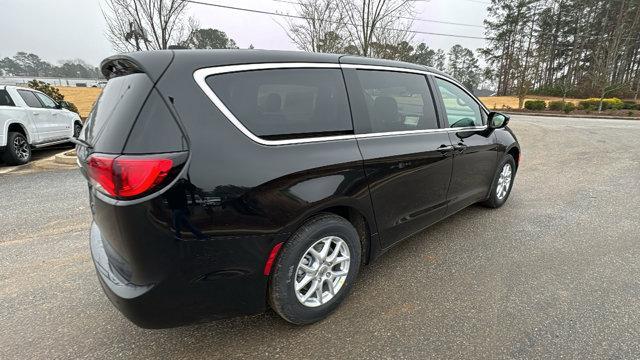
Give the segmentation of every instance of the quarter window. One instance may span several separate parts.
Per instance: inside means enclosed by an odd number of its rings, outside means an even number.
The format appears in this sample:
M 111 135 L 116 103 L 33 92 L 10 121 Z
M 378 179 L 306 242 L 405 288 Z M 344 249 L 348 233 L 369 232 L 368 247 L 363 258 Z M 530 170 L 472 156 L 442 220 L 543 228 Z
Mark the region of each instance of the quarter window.
M 483 126 L 483 118 L 480 106 L 475 100 L 462 89 L 456 85 L 448 81 L 436 77 L 436 82 L 443 100 L 447 120 L 449 127 L 458 127 Z
M 341 71 L 337 69 L 271 69 L 214 75 L 207 78 L 207 83 L 224 104 L 245 127 L 256 135 L 268 139 L 280 139 L 349 134 L 353 133 L 347 96 Z
M 382 71 L 356 70 L 357 79 L 361 87 L 365 111 L 357 117 L 358 133 L 374 133 L 417 130 L 433 129 L 438 128 L 433 99 L 424 75 L 398 72 Z M 361 119 L 364 115 L 367 119 Z
M 44 107 L 54 109 L 56 108 L 56 104 L 52 99 L 45 95 L 39 93 L 35 93 L 35 94 L 40 100 L 44 106 Z
M 18 90 L 18 92 L 21 97 L 29 107 L 36 108 L 42 108 L 43 106 L 39 100 L 38 100 L 33 92 L 26 90 Z
M 15 106 L 11 97 L 7 91 L 5 90 L 0 90 L 0 106 Z

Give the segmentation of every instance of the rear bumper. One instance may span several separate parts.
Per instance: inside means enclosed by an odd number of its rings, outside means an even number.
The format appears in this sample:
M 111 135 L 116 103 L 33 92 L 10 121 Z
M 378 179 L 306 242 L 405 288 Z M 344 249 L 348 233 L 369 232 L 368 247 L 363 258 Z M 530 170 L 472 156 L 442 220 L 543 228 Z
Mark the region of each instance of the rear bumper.
M 267 276 L 262 275 L 262 271 L 274 238 L 270 236 L 252 236 L 244 238 L 232 237 L 222 237 L 201 241 L 178 241 L 180 252 L 178 256 L 179 263 L 164 275 L 161 280 L 151 284 L 135 284 L 128 282 L 110 264 L 99 227 L 93 222 L 91 230 L 91 253 L 102 288 L 114 306 L 136 325 L 146 328 L 166 328 L 235 316 L 258 313 L 264 311 L 266 307 Z

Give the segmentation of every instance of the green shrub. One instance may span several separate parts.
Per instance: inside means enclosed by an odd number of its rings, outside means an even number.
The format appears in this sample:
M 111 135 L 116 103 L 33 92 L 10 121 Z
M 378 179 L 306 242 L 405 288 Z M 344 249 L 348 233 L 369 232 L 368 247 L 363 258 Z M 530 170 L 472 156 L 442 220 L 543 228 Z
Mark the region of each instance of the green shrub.
M 637 103 L 633 101 L 624 101 L 622 107 L 622 109 L 627 110 L 632 110 L 636 109 Z
M 576 106 L 571 102 L 555 101 L 551 101 L 550 103 L 549 101 L 548 109 L 554 111 L 564 111 L 565 113 L 569 113 L 575 110 Z
M 576 108 L 575 104 L 574 104 L 571 102 L 565 102 L 564 105 L 562 109 L 567 114 L 575 110 Z
M 579 109 L 589 111 L 597 109 L 598 105 L 598 103 L 595 103 L 590 100 L 581 100 L 583 101 L 579 101 L 578 106 Z
M 79 113 L 77 106 L 73 103 L 68 101 L 63 100 L 59 102 L 62 106 L 70 111 L 80 114 Z
M 602 104 L 602 110 L 617 110 L 622 109 L 624 105 L 623 101 L 617 98 L 604 98 Z M 600 103 L 600 99 L 596 98 L 590 98 L 579 102 L 579 108 L 586 110 L 597 110 Z
M 554 111 L 559 111 L 563 110 L 565 106 L 565 102 L 561 101 L 550 101 L 548 105 L 548 109 Z
M 546 102 L 543 100 L 527 100 L 529 101 L 525 101 L 524 105 L 525 109 L 530 110 L 538 111 L 539 110 L 545 110 L 546 106 Z
M 59 89 L 45 82 L 34 79 L 34 80 L 28 82 L 27 86 L 33 89 L 43 92 L 57 102 L 65 102 L 66 104 L 65 108 L 69 109 L 71 111 L 78 113 L 77 107 L 72 103 L 64 100 L 64 95 L 59 92 Z

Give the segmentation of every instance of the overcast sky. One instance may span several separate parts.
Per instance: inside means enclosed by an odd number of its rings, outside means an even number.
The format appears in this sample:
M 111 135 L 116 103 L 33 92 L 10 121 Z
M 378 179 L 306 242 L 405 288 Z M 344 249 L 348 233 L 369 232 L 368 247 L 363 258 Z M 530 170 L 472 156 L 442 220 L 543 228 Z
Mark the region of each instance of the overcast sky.
M 96 65 L 104 58 L 114 53 L 110 43 L 104 38 L 105 23 L 100 9 L 101 0 L 0 0 L 0 49 L 0 57 L 12 56 L 18 51 L 25 51 L 37 54 L 49 62 L 56 63 L 60 60 L 79 58 Z M 226 32 L 243 49 L 251 44 L 260 49 L 296 50 L 279 23 L 284 24 L 284 19 L 280 17 L 236 11 L 194 4 L 189 4 L 189 14 L 197 20 L 202 28 L 216 28 Z M 489 0 L 430 0 L 417 3 L 417 18 L 481 25 L 486 14 L 486 7 Z M 270 0 L 201 0 L 211 3 L 271 11 L 294 13 L 294 5 Z M 484 40 L 458 38 L 421 34 L 416 34 L 413 42 L 426 42 L 430 47 L 447 49 L 456 43 L 474 49 L 484 46 Z M 468 27 L 416 21 L 413 26 L 413 30 L 461 35 L 483 36 L 483 29 L 475 27 Z

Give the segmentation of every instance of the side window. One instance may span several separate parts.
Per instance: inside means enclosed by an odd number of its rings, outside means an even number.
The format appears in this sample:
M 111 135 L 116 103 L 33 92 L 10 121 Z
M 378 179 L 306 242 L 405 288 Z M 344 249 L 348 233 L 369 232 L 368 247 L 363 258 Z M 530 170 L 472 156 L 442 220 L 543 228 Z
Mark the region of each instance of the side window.
M 433 99 L 424 75 L 398 72 L 384 71 L 356 70 L 357 79 L 360 84 L 368 119 L 358 119 L 358 133 L 374 133 L 431 129 L 438 128 Z
M 45 108 L 55 109 L 56 107 L 56 103 L 52 99 L 45 95 L 39 93 L 35 93 L 35 94 L 41 101 Z
M 0 106 L 15 106 L 15 105 L 11 97 L 7 91 L 5 90 L 0 90 Z
M 436 82 L 440 91 L 446 112 L 446 116 L 449 127 L 458 127 L 483 126 L 483 119 L 481 107 L 474 99 L 458 86 L 448 81 L 436 77 Z
M 19 94 L 21 97 L 29 107 L 36 108 L 42 108 L 43 106 L 40 102 L 36 97 L 36 96 L 33 92 L 26 90 L 17 90 Z
M 344 82 L 340 69 L 271 69 L 222 74 L 211 76 L 206 79 L 207 83 L 224 104 L 245 127 L 256 135 L 268 139 L 285 139 L 346 134 L 352 134 L 353 130 Z

